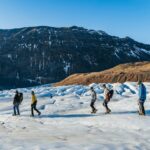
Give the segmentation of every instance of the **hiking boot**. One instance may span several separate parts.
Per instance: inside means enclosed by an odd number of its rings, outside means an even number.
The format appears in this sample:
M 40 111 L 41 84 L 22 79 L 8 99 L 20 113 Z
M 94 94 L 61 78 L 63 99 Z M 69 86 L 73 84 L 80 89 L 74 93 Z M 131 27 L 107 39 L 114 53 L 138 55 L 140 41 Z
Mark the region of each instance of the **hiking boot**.
M 145 116 L 146 115 L 142 112 L 139 112 L 139 115 Z
M 108 113 L 112 112 L 110 111 L 112 110 L 108 109 Z
M 97 109 L 96 109 L 92 112 L 96 113 L 97 111 Z
M 111 111 L 109 108 L 105 113 L 105 114 L 109 114 Z
M 41 112 L 39 112 L 38 115 L 39 117 L 41 114 Z

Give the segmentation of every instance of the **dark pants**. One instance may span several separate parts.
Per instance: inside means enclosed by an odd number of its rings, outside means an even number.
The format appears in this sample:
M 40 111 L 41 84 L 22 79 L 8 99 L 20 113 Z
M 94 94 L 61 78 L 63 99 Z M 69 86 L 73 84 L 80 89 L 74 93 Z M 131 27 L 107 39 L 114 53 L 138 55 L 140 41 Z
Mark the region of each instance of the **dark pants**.
M 141 115 L 145 115 L 145 113 L 144 102 L 139 102 L 139 114 Z
M 91 101 L 91 104 L 90 105 L 92 109 L 92 113 L 93 112 L 97 109 L 94 107 L 95 101 Z
M 108 107 L 108 102 L 110 101 L 104 100 L 103 104 L 104 108 L 105 106 L 106 112 L 110 112 L 110 109 Z
M 13 108 L 14 110 L 14 115 L 19 115 L 20 115 L 19 106 L 19 104 L 14 104 Z M 16 113 L 17 111 L 17 114 Z
M 33 102 L 35 103 L 31 104 L 31 115 L 34 116 L 34 109 L 40 116 L 41 112 L 36 108 L 37 102 Z

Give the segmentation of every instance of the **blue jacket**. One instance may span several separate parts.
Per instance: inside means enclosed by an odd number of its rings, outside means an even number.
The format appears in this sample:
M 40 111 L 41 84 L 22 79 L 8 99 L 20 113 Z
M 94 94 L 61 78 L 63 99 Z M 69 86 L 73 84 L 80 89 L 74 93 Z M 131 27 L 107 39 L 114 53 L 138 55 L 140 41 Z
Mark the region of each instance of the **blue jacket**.
M 145 102 L 146 98 L 146 89 L 145 85 L 141 83 L 139 86 L 139 101 L 144 102 Z

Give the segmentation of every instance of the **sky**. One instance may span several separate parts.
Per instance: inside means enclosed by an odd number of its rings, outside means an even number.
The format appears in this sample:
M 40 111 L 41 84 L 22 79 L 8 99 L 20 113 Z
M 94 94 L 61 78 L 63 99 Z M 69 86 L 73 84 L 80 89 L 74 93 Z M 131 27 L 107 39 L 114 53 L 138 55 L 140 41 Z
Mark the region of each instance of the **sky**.
M 33 26 L 40 26 L 42 25 L 47 26 L 60 27 L 64 27 L 75 26 L 73 25 L 84 27 L 89 29 L 102 30 L 106 32 L 111 35 L 119 36 L 120 37 L 124 37 L 128 36 L 140 42 L 150 44 L 150 0 L 0 0 L 0 29 L 8 29 L 24 27 Z

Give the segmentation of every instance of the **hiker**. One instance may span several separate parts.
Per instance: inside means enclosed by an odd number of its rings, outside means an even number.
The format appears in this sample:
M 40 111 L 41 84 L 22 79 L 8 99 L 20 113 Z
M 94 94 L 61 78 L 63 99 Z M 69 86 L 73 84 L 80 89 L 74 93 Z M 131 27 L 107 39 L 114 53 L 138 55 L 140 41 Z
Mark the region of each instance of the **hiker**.
M 107 114 L 111 112 L 111 110 L 108 106 L 108 104 L 113 95 L 113 90 L 109 90 L 106 86 L 106 84 L 103 84 L 104 92 L 104 99 L 103 106 L 104 106 L 106 110 L 105 114 Z
M 20 101 L 19 92 L 17 90 L 14 98 L 13 103 L 14 107 L 13 105 L 14 112 L 13 116 L 20 115 L 19 106 L 20 105 Z
M 144 103 L 146 99 L 146 88 L 144 84 L 143 85 L 142 81 L 140 81 L 138 82 L 139 88 L 139 98 L 138 102 L 139 108 L 139 115 L 145 115 L 145 112 Z
M 31 116 L 34 116 L 34 110 L 39 114 L 37 115 L 41 115 L 41 113 L 36 107 L 37 103 L 37 99 L 33 90 L 31 93 L 32 94 L 32 98 L 31 109 Z
M 96 113 L 97 111 L 97 110 L 94 106 L 95 103 L 97 98 L 96 92 L 95 92 L 93 87 L 91 87 L 90 90 L 91 90 L 91 94 L 92 98 L 90 106 L 91 106 L 92 110 L 91 114 L 92 113 Z

